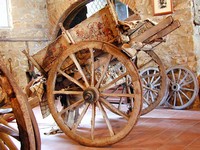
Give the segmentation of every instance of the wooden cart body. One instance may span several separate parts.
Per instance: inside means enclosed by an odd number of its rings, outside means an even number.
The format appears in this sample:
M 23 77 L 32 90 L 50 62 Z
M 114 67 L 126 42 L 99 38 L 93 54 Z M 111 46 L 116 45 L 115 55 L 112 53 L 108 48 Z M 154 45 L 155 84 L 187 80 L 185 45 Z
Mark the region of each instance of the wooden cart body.
M 66 34 L 64 35 L 59 36 L 56 40 L 40 51 L 32 56 L 33 58 L 42 69 L 46 72 L 48 72 L 51 68 L 51 66 L 56 59 L 60 54 L 61 56 L 62 51 L 67 50 L 67 48 L 73 43 L 71 42 L 75 43 L 86 40 L 96 40 L 108 42 L 112 42 L 118 38 L 120 34 L 120 33 L 117 27 L 116 19 L 110 9 L 111 8 L 107 6 L 101 10 L 97 13 L 91 16 L 91 17 L 72 28 L 68 30 L 67 29 L 68 37 Z
M 123 24 L 118 22 L 116 14 L 110 6 L 107 6 L 102 9 L 90 17 L 74 27 L 68 30 L 63 31 L 64 34 L 60 36 L 53 42 L 46 47 L 35 54 L 31 57 L 36 61 L 32 63 L 40 70 L 44 70 L 41 72 L 48 72 L 51 68 L 52 65 L 56 59 L 64 51 L 73 43 L 76 43 L 81 41 L 90 40 L 95 40 L 109 42 L 113 43 L 114 42 L 120 43 L 124 43 L 123 38 L 125 36 L 129 38 L 129 41 L 124 41 L 134 48 L 136 42 L 140 42 L 144 44 L 141 48 L 146 44 L 153 44 L 162 42 L 162 38 L 174 30 L 181 26 L 180 25 L 179 21 L 175 20 L 170 16 L 168 17 L 158 24 L 154 26 L 149 21 L 145 21 L 134 26 L 134 28 L 129 31 L 128 35 L 123 35 L 122 31 L 120 31 L 119 26 L 126 26 L 133 23 L 125 23 Z

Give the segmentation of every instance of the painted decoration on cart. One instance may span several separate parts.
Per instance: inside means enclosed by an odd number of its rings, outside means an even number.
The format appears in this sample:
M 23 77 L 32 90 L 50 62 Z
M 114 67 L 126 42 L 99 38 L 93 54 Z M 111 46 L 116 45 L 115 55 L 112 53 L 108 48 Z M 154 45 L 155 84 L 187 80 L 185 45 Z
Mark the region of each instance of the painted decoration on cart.
M 109 9 L 109 7 L 105 7 L 97 13 L 93 15 L 85 21 L 82 22 L 73 28 L 68 30 L 71 36 L 72 36 L 74 41 L 77 42 L 85 40 L 99 40 L 109 42 L 109 41 L 113 41 L 119 34 L 117 29 L 116 26 L 115 20 Z

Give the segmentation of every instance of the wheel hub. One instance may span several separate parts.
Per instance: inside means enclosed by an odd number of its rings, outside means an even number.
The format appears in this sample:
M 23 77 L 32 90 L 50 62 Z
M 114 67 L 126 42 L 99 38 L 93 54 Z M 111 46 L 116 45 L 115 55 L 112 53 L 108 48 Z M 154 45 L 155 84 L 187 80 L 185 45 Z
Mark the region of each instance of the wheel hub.
M 150 83 L 148 83 L 147 86 L 148 88 L 153 89 L 154 89 L 154 85 Z
M 84 91 L 83 93 L 83 97 L 85 101 L 85 102 L 89 103 L 93 103 L 99 99 L 99 93 L 97 89 L 93 87 L 94 88 L 89 88 Z
M 172 83 L 172 90 L 178 92 L 180 89 L 181 88 L 179 84 L 178 83 L 174 83 L 173 85 Z

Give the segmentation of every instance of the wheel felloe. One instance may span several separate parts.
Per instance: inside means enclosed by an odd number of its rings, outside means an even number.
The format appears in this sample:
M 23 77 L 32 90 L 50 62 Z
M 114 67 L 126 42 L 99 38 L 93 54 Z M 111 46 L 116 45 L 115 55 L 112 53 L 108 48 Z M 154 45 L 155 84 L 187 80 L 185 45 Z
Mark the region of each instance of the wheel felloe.
M 47 83 L 47 93 L 49 106 L 51 113 L 61 130 L 68 136 L 81 144 L 89 146 L 104 146 L 113 144 L 124 138 L 131 131 L 137 120 L 139 115 L 142 102 L 142 89 L 140 79 L 136 67 L 134 67 L 132 63 L 120 50 L 120 49 L 109 43 L 97 41 L 85 41 L 70 46 L 58 59 L 50 71 Z M 59 77 L 62 76 L 64 83 L 60 82 L 57 82 L 57 77 Z M 118 109 L 116 103 L 118 103 L 121 102 L 122 110 Z M 70 122 L 69 118 L 75 119 Z M 73 117 L 76 113 L 78 117 Z M 84 59 L 80 56 L 85 55 Z

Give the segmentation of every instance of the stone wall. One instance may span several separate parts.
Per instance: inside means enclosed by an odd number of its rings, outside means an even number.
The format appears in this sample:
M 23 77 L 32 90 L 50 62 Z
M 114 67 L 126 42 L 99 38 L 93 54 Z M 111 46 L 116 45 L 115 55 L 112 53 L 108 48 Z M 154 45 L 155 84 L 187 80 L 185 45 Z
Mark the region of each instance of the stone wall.
M 28 62 L 25 56 L 21 51 L 25 49 L 29 48 L 31 55 L 45 46 L 46 46 L 49 40 L 49 22 L 47 13 L 46 0 L 11 0 L 11 8 L 12 12 L 11 12 L 13 27 L 9 29 L 0 29 L 0 53 L 1 59 L 3 59 L 8 67 L 11 71 L 20 87 L 24 88 L 27 84 L 26 72 L 28 69 Z
M 177 65 L 183 65 L 187 66 L 195 72 L 197 71 L 197 60 L 195 55 L 194 44 L 194 38 L 193 40 L 194 30 L 193 17 L 192 4 L 191 0 L 172 0 L 173 2 L 173 11 L 172 15 L 174 19 L 178 19 L 181 23 L 181 27 L 166 37 L 166 42 L 157 47 L 156 48 L 156 52 L 160 57 L 163 61 L 166 67 L 166 68 Z M 144 19 L 148 18 L 154 21 L 158 22 L 168 16 L 169 15 L 154 16 L 153 14 L 153 10 L 152 1 L 146 0 L 137 0 L 134 8 L 136 12 L 140 15 L 142 19 Z
M 194 19 L 193 18 L 195 26 L 194 27 L 194 40 L 195 44 L 194 46 L 196 47 L 194 47 L 197 59 L 197 71 L 199 75 L 200 73 L 200 41 L 199 43 L 200 39 L 200 1 L 196 0 L 192 0 L 193 3 Z

